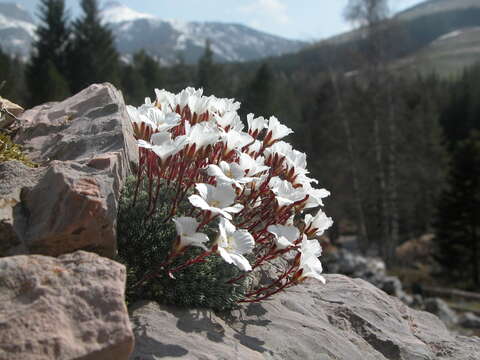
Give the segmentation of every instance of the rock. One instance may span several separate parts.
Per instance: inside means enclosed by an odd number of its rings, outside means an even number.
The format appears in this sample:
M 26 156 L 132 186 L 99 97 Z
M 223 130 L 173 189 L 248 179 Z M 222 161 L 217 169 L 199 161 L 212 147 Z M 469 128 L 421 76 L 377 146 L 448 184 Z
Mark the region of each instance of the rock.
M 456 359 L 472 360 L 480 358 L 480 339 L 457 336 L 450 333 L 439 319 L 430 313 L 410 309 L 397 299 L 389 296 L 369 283 L 359 279 L 351 279 L 341 275 L 326 275 L 327 284 L 307 283 L 280 294 L 268 301 L 243 306 L 229 316 L 222 317 L 207 310 L 194 310 L 182 309 L 145 302 L 134 304 L 131 317 L 137 342 L 131 360 L 178 359 L 322 359 L 371 360 L 375 359 L 402 360 L 437 360 Z
M 357 254 L 355 254 L 345 249 L 341 249 L 334 252 L 326 254 L 322 258 L 322 262 L 325 266 L 327 273 L 336 273 L 350 276 L 356 278 L 360 278 L 370 282 L 375 285 L 381 287 L 386 276 L 386 267 L 384 262 L 380 259 L 372 257 L 367 257 Z
M 7 190 L 0 194 L 0 200 L 3 204 L 2 213 L 2 231 L 9 240 L 1 242 L 0 255 L 39 254 L 54 256 L 81 249 L 96 252 L 104 256 L 113 257 L 116 252 L 116 217 L 118 201 L 125 178 L 138 161 L 137 149 L 121 92 L 109 84 L 94 84 L 63 102 L 41 105 L 25 112 L 19 120 L 20 128 L 14 141 L 23 146 L 31 160 L 42 166 L 35 170 L 17 169 L 15 164 L 4 166 L 2 176 L 8 179 Z M 25 173 L 36 173 L 36 177 L 26 176 Z M 25 182 L 26 177 L 32 180 Z
M 448 325 L 453 325 L 458 322 L 458 318 L 455 312 L 450 308 L 446 302 L 439 298 L 428 298 L 424 300 L 424 310 L 434 314 L 437 316 Z
M 22 232 L 26 225 L 21 205 L 21 189 L 25 187 L 32 186 L 36 183 L 41 175 L 42 171 L 37 169 L 31 168 L 18 161 L 7 161 L 0 164 L 0 257 L 6 255 L 9 249 L 17 248 L 22 245 Z M 22 248 L 20 252 L 26 252 L 25 248 Z
M 408 240 L 399 246 L 395 249 L 396 261 L 401 265 L 409 267 L 413 267 L 417 264 L 430 264 L 434 261 L 433 256 L 434 242 L 435 234 L 425 234 L 420 237 Z
M 94 254 L 80 251 L 55 258 L 38 255 L 8 257 L 0 259 L 0 360 L 45 360 L 49 359 L 116 360 L 127 359 L 133 347 L 133 335 L 124 301 L 125 267 L 108 259 L 102 258 Z
M 418 294 L 415 294 L 411 297 L 413 298 L 413 302 L 410 306 L 417 308 L 423 308 L 424 304 L 424 300 L 422 295 Z
M 15 121 L 17 117 L 21 115 L 25 111 L 22 107 L 0 96 L 0 129 L 4 130 L 9 128 Z
M 401 297 L 405 295 L 402 285 L 401 281 L 395 276 L 386 276 L 383 280 L 383 281 L 381 285 L 381 289 L 385 291 L 387 294 L 398 297 Z
M 461 315 L 460 314 L 459 321 L 458 320 L 459 325 L 465 328 L 474 329 L 480 329 L 480 317 L 470 312 L 468 312 Z

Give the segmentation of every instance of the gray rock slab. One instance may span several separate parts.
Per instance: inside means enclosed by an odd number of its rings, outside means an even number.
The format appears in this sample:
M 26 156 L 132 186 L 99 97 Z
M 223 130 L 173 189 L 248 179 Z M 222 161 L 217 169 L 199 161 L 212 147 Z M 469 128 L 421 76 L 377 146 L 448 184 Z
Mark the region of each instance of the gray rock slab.
M 53 359 L 112 360 L 120 360 L 128 358 L 133 346 L 133 335 L 124 300 L 125 266 L 91 253 L 80 251 L 55 258 L 38 255 L 7 257 L 0 259 L 0 360 L 49 360 Z
M 338 275 L 327 275 L 327 284 L 305 283 L 262 303 L 247 305 L 227 316 L 221 316 L 206 310 L 189 310 L 157 305 L 151 302 L 134 304 L 131 318 L 136 338 L 136 346 L 131 360 L 176 359 L 285 359 L 394 360 L 475 360 L 480 358 L 480 339 L 452 335 L 437 317 L 429 313 L 414 310 L 365 281 Z

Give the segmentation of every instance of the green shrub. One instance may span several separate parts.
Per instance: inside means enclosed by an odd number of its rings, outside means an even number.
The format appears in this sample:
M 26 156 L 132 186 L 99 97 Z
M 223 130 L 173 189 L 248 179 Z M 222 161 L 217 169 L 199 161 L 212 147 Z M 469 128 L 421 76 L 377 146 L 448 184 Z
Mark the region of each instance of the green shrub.
M 174 279 L 169 277 L 167 270 L 159 272 L 159 276 L 139 286 L 134 287 L 143 276 L 155 269 L 167 259 L 173 241 L 177 235 L 173 221 L 163 222 L 168 217 L 171 203 L 171 193 L 165 192 L 159 195 L 157 211 L 146 220 L 148 198 L 146 186 L 142 185 L 134 205 L 135 178 L 128 178 L 120 199 L 117 230 L 119 261 L 127 266 L 127 280 L 126 297 L 129 304 L 137 300 L 146 299 L 154 300 L 160 303 L 188 307 L 202 307 L 217 310 L 227 310 L 233 308 L 238 300 L 243 299 L 246 289 L 246 280 L 233 285 L 227 284 L 228 280 L 241 274 L 237 267 L 226 263 L 220 256 L 214 255 L 207 257 L 205 262 L 196 264 L 174 273 Z M 182 256 L 178 256 L 169 267 L 173 268 L 182 264 L 201 253 L 202 249 L 190 247 Z M 186 215 L 186 210 L 191 208 L 188 201 L 180 204 L 177 216 Z M 211 225 L 205 232 L 213 242 L 217 227 L 216 223 Z
M 27 166 L 32 167 L 36 167 L 36 165 L 25 156 L 22 152 L 20 146 L 14 143 L 9 136 L 5 134 L 0 132 L 0 163 L 12 160 L 16 160 L 21 162 Z

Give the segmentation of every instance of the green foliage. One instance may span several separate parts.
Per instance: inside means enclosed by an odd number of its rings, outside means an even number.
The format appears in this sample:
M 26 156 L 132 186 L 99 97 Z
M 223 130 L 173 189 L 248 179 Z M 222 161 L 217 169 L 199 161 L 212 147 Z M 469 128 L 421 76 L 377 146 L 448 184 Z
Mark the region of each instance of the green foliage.
M 69 95 L 70 91 L 65 77 L 66 73 L 67 62 L 65 50 L 69 41 L 70 31 L 68 26 L 64 0 L 42 0 L 39 7 L 41 23 L 37 29 L 37 39 L 34 44 L 34 50 L 30 61 L 26 70 L 26 78 L 30 94 L 30 105 L 37 105 L 47 101 L 61 100 Z
M 137 202 L 133 205 L 136 179 L 130 178 L 124 188 L 119 206 L 117 230 L 119 261 L 127 265 L 127 284 L 126 295 L 128 303 L 143 299 L 150 299 L 166 304 L 173 304 L 177 306 L 210 308 L 216 310 L 227 310 L 233 308 L 238 300 L 242 298 L 246 290 L 246 281 L 232 285 L 225 283 L 230 279 L 239 275 L 240 271 L 233 265 L 225 263 L 220 256 L 214 255 L 207 257 L 205 262 L 196 264 L 174 273 L 175 279 L 170 278 L 166 271 L 161 271 L 157 277 L 136 288 L 132 287 L 146 274 L 157 269 L 167 259 L 171 246 L 177 235 L 173 221 L 163 222 L 168 216 L 171 202 L 169 191 L 163 191 L 159 199 L 157 212 L 146 220 L 148 197 L 145 187 L 139 191 Z M 189 248 L 184 254 L 176 258 L 168 268 L 173 269 L 200 254 L 202 250 L 198 248 Z M 184 202 L 180 205 L 177 215 L 185 214 L 188 205 Z M 204 231 L 213 239 L 213 227 Z
M 36 167 L 36 165 L 25 156 L 22 152 L 20 146 L 12 142 L 11 138 L 7 135 L 0 132 L 0 163 L 12 160 L 17 160 L 30 167 Z
M 0 48 L 0 85 L 4 82 L 4 86 L 0 86 L 0 95 L 5 98 L 7 98 L 11 101 L 18 104 L 25 104 L 27 99 L 26 90 L 24 84 L 24 69 L 25 67 L 23 63 L 20 59 L 11 57 Z
M 208 95 L 213 94 L 220 97 L 222 92 L 220 90 L 222 81 L 222 68 L 220 64 L 214 63 L 214 54 L 211 48 L 211 43 L 207 40 L 204 53 L 198 62 L 197 73 L 196 86 L 204 89 L 204 93 Z
M 68 60 L 68 76 L 72 91 L 77 92 L 94 83 L 99 82 L 110 82 L 117 86 L 120 83 L 119 78 L 119 56 L 115 47 L 113 35 L 110 29 L 101 23 L 97 0 L 81 0 L 81 7 L 83 11 L 83 15 L 73 23 L 73 40 L 69 45 L 67 54 Z
M 471 136 L 459 144 L 455 152 L 449 178 L 449 188 L 444 191 L 439 201 L 436 227 L 437 261 L 443 266 L 445 275 L 450 279 L 463 280 L 463 283 L 474 285 L 476 289 L 480 288 L 480 132 L 473 132 Z
M 441 117 L 441 122 L 452 150 L 456 143 L 467 138 L 473 129 L 480 130 L 480 63 L 470 68 L 466 69 L 459 80 L 451 84 L 450 89 L 450 96 L 444 111 Z

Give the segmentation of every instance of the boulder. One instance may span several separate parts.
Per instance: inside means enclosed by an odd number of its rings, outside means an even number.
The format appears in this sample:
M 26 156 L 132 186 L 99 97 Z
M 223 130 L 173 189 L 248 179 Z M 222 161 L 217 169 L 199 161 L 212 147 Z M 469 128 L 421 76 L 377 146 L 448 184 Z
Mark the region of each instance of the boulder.
M 11 249 L 16 248 L 18 252 L 26 252 L 22 242 L 22 233 L 26 226 L 21 204 L 21 188 L 33 187 L 41 176 L 43 172 L 42 170 L 31 168 L 18 161 L 7 161 L 0 164 L 0 257 L 6 255 Z
M 459 321 L 458 320 L 459 325 L 465 328 L 474 329 L 480 329 L 480 317 L 470 312 L 468 312 L 461 315 L 460 314 Z
M 340 275 L 326 275 L 327 284 L 306 283 L 279 294 L 268 301 L 246 305 L 228 315 L 221 316 L 210 311 L 181 309 L 149 302 L 140 302 L 134 305 L 130 316 L 137 342 L 131 360 L 178 359 L 294 359 L 403 360 L 456 359 L 472 360 L 480 358 L 480 339 L 453 335 L 437 317 L 429 313 L 414 310 L 370 284 L 360 279 L 353 279 Z
M 455 312 L 450 308 L 446 302 L 439 298 L 428 298 L 424 300 L 423 308 L 424 310 L 434 314 L 437 316 L 448 325 L 453 325 L 458 322 L 458 318 Z
M 339 249 L 337 251 L 325 254 L 322 258 L 322 263 L 325 267 L 327 273 L 336 273 L 350 276 L 356 278 L 360 278 L 370 282 L 375 285 L 381 287 L 386 276 L 386 268 L 385 263 L 381 259 L 373 257 L 368 257 L 357 254 L 345 249 Z
M 115 262 L 91 253 L 79 251 L 55 258 L 38 255 L 6 257 L 0 260 L 0 359 L 7 360 L 79 359 L 86 360 L 116 360 L 127 359 L 133 347 L 133 336 L 124 299 L 125 267 Z
M 387 294 L 398 297 L 402 297 L 405 295 L 403 289 L 402 284 L 398 277 L 394 276 L 386 276 L 383 280 L 382 284 L 381 285 L 381 289 L 385 291 Z
M 0 172 L 7 183 L 0 188 L 1 224 L 0 255 L 39 254 L 54 256 L 81 249 L 92 251 L 111 258 L 116 253 L 116 217 L 118 200 L 125 178 L 138 163 L 138 155 L 132 129 L 121 93 L 109 84 L 95 84 L 62 102 L 45 104 L 24 112 L 18 120 L 19 129 L 14 140 L 21 145 L 31 160 L 40 165 L 39 169 L 17 168 L 17 162 L 4 165 Z

